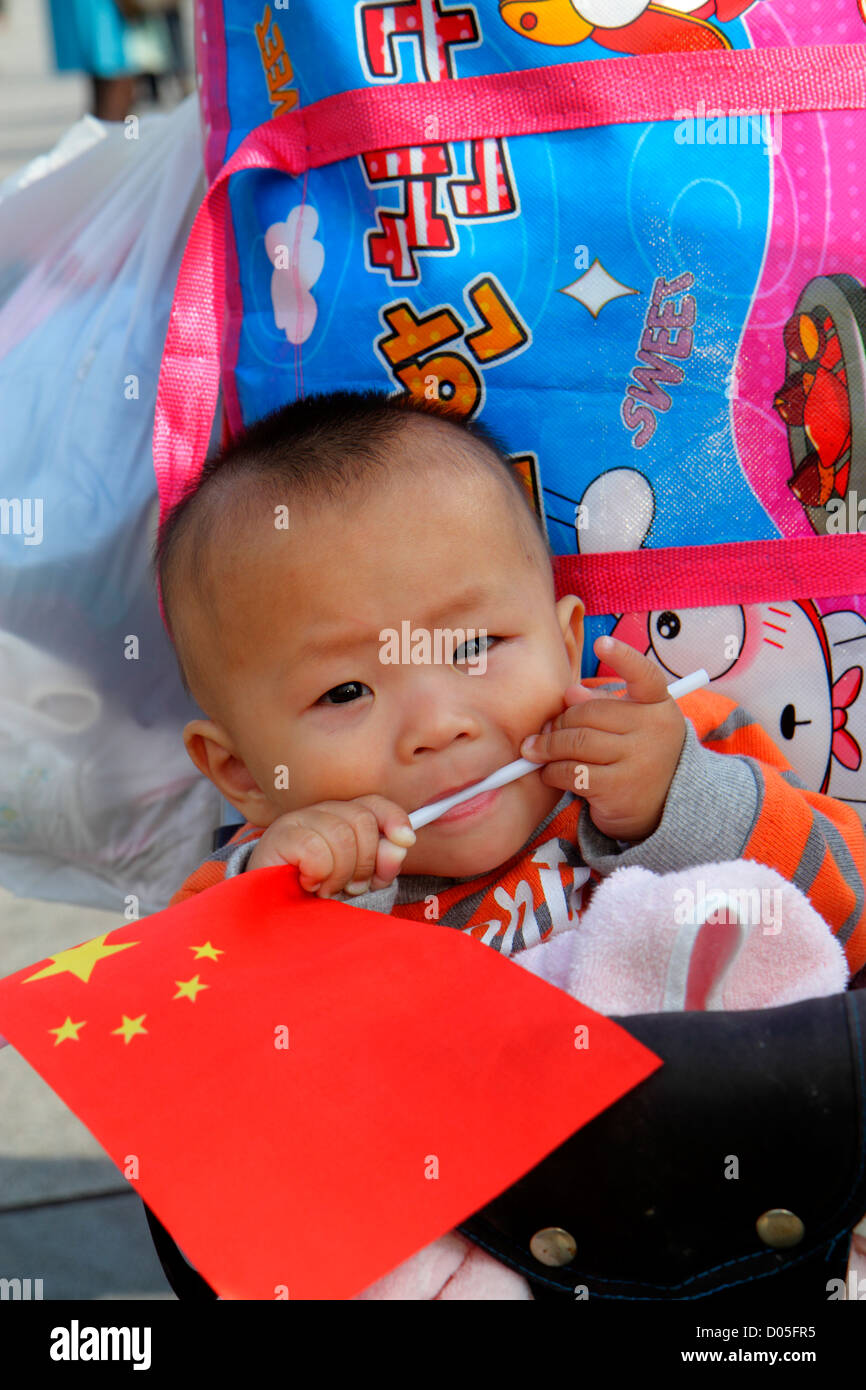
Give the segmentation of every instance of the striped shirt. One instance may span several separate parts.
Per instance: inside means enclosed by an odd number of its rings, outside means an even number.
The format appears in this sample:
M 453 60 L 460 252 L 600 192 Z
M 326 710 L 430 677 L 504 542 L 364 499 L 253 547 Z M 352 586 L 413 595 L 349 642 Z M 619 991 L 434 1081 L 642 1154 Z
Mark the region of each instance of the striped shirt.
M 586 800 L 568 791 L 517 852 L 492 872 L 464 879 L 424 875 L 400 875 L 385 889 L 357 896 L 335 893 L 334 900 L 412 920 L 434 920 L 467 933 L 509 956 L 574 925 L 591 900 L 595 884 L 620 867 L 638 865 L 660 875 L 742 858 L 770 867 L 801 890 L 843 946 L 853 976 L 866 964 L 866 837 L 859 815 L 846 803 L 808 789 L 762 726 L 732 699 L 705 688 L 680 698 L 687 732 L 659 825 L 645 840 L 629 844 L 608 838 L 593 825 Z M 245 823 L 188 878 L 171 900 L 171 906 L 243 870 L 263 829 Z M 583 680 L 584 686 L 622 692 L 626 684 L 596 677 Z

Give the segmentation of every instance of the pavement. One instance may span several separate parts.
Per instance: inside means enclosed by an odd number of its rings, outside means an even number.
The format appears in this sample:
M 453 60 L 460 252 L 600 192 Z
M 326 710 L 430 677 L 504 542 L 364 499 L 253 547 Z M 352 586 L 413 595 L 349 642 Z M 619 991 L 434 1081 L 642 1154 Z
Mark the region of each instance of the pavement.
M 0 1048 L 0 1279 L 42 1279 L 42 1297 L 47 1300 L 175 1300 L 156 1256 L 139 1198 L 83 1124 L 10 1046 Z M 55 72 L 46 0 L 6 0 L 0 12 L 0 180 L 51 149 L 66 129 L 89 111 L 90 82 L 84 74 Z M 17 898 L 0 887 L 0 977 L 123 924 L 119 915 L 66 904 Z M 146 85 L 131 111 L 170 110 L 184 94 L 179 84 L 169 79 L 160 88 L 158 103 L 149 98 Z M 191 3 L 182 7 L 191 62 Z
M 175 1299 L 155 1254 L 140 1199 L 83 1124 L 11 1046 L 0 1049 L 0 1278 L 40 1279 L 45 1300 Z M 121 915 L 81 907 L 19 898 L 0 888 L 0 976 L 11 974 L 27 965 L 125 924 Z

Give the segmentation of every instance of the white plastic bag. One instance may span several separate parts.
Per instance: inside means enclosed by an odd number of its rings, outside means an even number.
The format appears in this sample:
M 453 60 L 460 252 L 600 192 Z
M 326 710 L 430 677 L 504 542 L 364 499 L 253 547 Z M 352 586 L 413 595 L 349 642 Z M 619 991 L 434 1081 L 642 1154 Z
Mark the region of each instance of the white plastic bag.
M 183 693 L 150 578 L 149 559 L 157 512 L 151 441 L 159 366 L 178 268 L 193 217 L 205 191 L 197 97 L 193 93 L 170 114 L 154 113 L 121 124 L 79 120 L 54 150 L 0 184 L 0 883 L 16 894 L 122 911 L 133 894 L 142 913 L 157 911 L 207 853 L 222 811 L 219 793 L 193 767 L 182 744 L 182 724 L 199 713 Z

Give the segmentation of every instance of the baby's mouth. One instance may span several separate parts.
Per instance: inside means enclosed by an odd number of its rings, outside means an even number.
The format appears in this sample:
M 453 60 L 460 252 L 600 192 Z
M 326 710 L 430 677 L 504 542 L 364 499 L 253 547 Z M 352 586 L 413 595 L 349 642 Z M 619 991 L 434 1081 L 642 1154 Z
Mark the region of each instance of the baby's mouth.
M 444 789 L 427 798 L 422 805 L 429 805 L 437 801 L 443 800 L 484 780 L 483 776 L 478 776 L 460 784 Z
M 453 807 L 430 824 L 434 826 L 466 821 L 481 816 L 490 810 L 495 802 L 506 788 L 497 788 L 482 793 L 477 796 L 469 798 Z

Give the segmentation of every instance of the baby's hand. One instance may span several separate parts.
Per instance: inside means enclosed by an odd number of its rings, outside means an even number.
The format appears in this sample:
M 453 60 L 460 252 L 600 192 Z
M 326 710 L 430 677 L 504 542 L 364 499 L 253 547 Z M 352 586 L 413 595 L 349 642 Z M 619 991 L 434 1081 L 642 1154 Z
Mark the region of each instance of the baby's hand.
M 569 707 L 553 721 L 549 732 L 539 734 L 532 748 L 521 747 L 521 755 L 545 763 L 541 780 L 548 786 L 569 790 L 588 800 L 592 822 L 605 836 L 636 842 L 650 836 L 659 825 L 686 735 L 685 717 L 675 701 L 668 693 L 664 672 L 654 662 L 624 642 L 615 640 L 611 652 L 594 646 L 594 651 L 628 683 L 625 696 L 572 685 L 564 694 Z
M 406 812 L 396 804 L 378 795 L 368 795 L 345 801 L 327 801 L 283 814 L 269 826 L 259 840 L 247 863 L 247 870 L 289 864 L 298 866 L 300 887 L 326 898 L 339 891 L 358 894 L 387 886 L 398 873 L 408 849 L 417 839 Z

